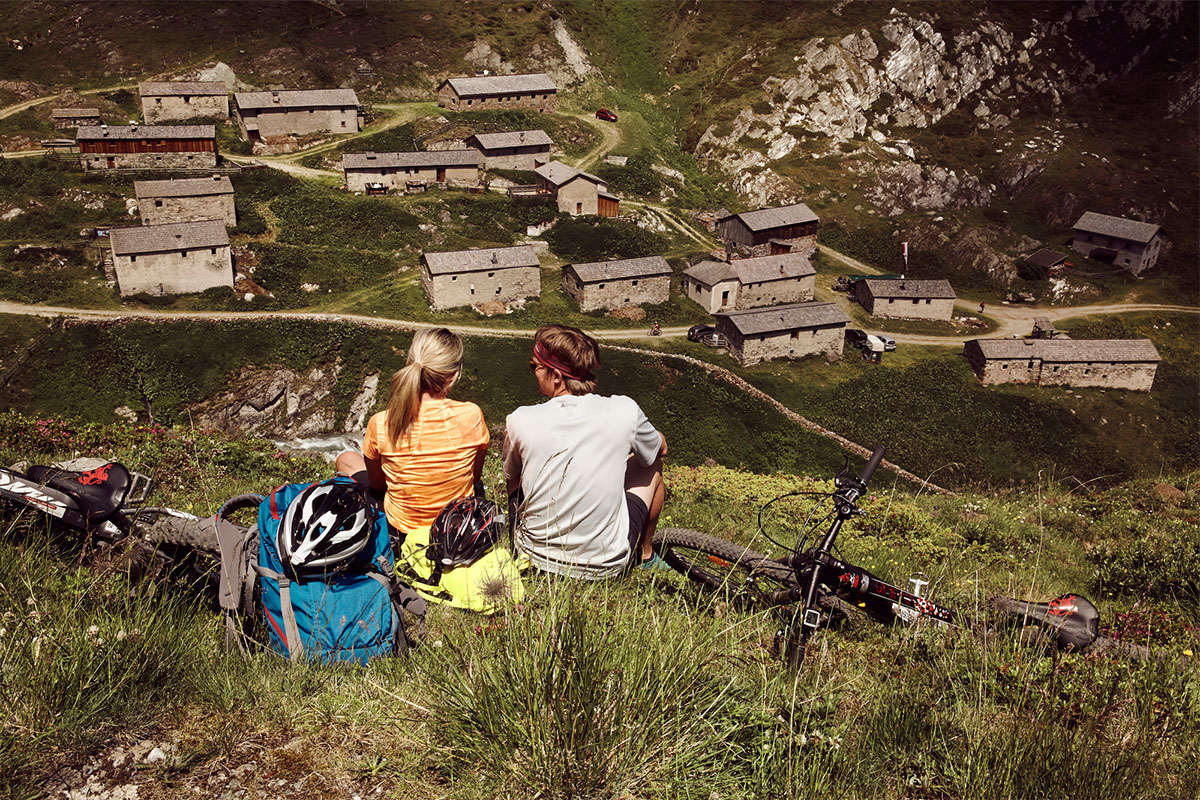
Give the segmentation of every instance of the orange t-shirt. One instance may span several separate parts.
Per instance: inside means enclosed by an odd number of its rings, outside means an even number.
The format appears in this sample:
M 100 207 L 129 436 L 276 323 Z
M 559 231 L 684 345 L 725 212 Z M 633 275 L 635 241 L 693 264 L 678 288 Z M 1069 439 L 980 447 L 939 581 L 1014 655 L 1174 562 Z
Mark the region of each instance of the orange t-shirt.
M 398 529 L 408 531 L 434 522 L 438 514 L 450 500 L 473 494 L 474 463 L 478 453 L 488 447 L 490 437 L 480 408 L 473 403 L 442 399 L 422 399 L 417 418 L 402 442 L 393 442 L 388 439 L 386 411 L 374 414 L 367 425 L 363 447 L 364 458 L 380 461 L 386 480 L 384 509 L 389 522 Z

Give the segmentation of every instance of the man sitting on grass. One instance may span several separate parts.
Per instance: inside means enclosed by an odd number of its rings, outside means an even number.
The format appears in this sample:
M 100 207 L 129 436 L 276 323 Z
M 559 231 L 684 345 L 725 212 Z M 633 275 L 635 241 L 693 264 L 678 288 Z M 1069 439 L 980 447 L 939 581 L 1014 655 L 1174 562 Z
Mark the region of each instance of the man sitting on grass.
M 515 544 L 541 570 L 591 580 L 616 576 L 630 566 L 654 569 L 666 566 L 651 550 L 651 540 L 665 498 L 661 460 L 668 450 L 664 436 L 651 425 L 637 403 L 627 396 L 604 397 L 594 393 L 599 356 L 598 343 L 575 327 L 548 324 L 537 331 L 530 366 L 542 395 L 550 399 L 539 405 L 521 407 L 508 416 L 503 458 L 510 499 L 514 497 Z

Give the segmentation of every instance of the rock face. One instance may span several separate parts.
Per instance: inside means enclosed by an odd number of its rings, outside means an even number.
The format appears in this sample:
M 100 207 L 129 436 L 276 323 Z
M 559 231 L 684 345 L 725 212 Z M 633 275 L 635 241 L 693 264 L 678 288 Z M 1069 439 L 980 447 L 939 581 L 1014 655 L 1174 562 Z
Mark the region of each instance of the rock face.
M 866 196 L 886 214 L 895 215 L 908 211 L 914 211 L 985 206 L 991 203 L 992 193 L 977 177 L 968 174 L 958 175 L 954 171 L 935 166 L 926 169 L 912 161 L 884 168 L 880 171 L 877 185 L 866 192 Z
M 340 422 L 336 417 L 336 400 L 332 393 L 342 369 L 341 361 L 315 366 L 302 373 L 283 367 L 244 367 L 226 391 L 190 409 L 197 424 L 233 433 L 248 433 L 271 438 L 302 438 L 363 429 L 367 415 L 375 402 L 379 376 L 372 375 L 365 378 L 345 420 Z

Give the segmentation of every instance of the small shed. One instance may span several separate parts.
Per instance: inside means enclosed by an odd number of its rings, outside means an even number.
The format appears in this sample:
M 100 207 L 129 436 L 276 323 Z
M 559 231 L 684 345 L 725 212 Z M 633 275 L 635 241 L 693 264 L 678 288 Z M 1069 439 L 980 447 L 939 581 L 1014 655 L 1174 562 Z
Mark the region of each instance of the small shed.
M 444 252 L 426 252 L 421 255 L 421 280 L 432 309 L 436 311 L 491 301 L 509 302 L 528 297 L 537 297 L 540 293 L 540 263 L 533 248 L 527 245 Z
M 51 120 L 55 129 L 76 128 L 83 126 L 97 126 L 102 124 L 99 108 L 54 108 L 51 112 Z
M 619 215 L 619 199 L 608 192 L 607 182 L 594 175 L 556 161 L 552 161 L 535 169 L 538 191 L 553 196 L 560 211 L 571 215 L 595 215 L 614 217 Z
M 563 266 L 562 284 L 564 292 L 573 298 L 584 312 L 619 308 L 632 305 L 659 304 L 668 301 L 672 270 L 662 255 L 636 258 L 571 264 Z
M 716 331 L 728 339 L 730 354 L 744 367 L 766 360 L 783 358 L 792 359 L 821 353 L 834 360 L 841 357 L 845 329 L 850 320 L 835 303 L 801 303 L 795 304 L 717 313 L 716 318 Z
M 1058 275 L 1068 264 L 1066 255 L 1050 249 L 1042 248 L 1023 259 L 1040 274 L 1052 276 Z
M 949 321 L 953 318 L 953 308 L 956 296 L 949 281 L 945 279 L 918 280 L 910 279 L 886 279 L 866 278 L 853 283 L 855 298 L 869 315 L 884 318 L 938 320 Z

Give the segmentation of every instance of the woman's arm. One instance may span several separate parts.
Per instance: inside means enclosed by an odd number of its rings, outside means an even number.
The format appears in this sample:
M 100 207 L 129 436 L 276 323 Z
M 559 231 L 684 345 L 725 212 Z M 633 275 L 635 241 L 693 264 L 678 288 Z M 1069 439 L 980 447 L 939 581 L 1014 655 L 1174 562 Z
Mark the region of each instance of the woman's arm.
M 473 469 L 473 485 L 474 495 L 481 498 L 486 497 L 485 488 L 482 481 L 482 474 L 487 450 L 488 446 L 485 444 L 477 449 Z
M 365 466 L 367 473 L 371 489 L 381 492 L 385 492 L 387 487 L 386 480 L 380 458 L 364 457 Z

